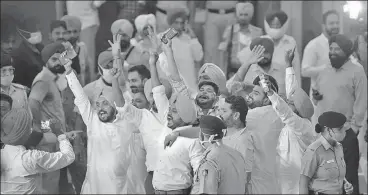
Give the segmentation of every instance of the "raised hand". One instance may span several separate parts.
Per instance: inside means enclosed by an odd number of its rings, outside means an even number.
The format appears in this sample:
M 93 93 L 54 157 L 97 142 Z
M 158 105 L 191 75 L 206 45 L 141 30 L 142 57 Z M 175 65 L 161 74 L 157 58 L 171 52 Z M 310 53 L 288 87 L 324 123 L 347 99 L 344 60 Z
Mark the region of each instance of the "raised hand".
M 118 79 L 121 73 L 121 69 L 119 69 L 114 67 L 110 69 L 109 72 L 110 75 L 113 76 L 114 79 Z
M 69 140 L 74 140 L 78 135 L 78 133 L 82 133 L 84 131 L 78 130 L 80 131 L 72 131 L 64 133 Z
M 159 57 L 158 53 L 154 52 L 150 52 L 149 63 L 150 65 L 154 65 L 155 66 Z
M 251 51 L 248 55 L 246 60 L 248 63 L 249 64 L 256 64 L 261 61 L 264 57 L 262 57 L 263 53 L 264 53 L 265 49 L 262 45 L 256 45 Z
M 147 28 L 148 34 L 148 38 L 150 39 L 151 43 L 150 53 L 151 52 L 158 52 L 158 50 L 160 46 L 160 42 L 156 34 L 151 27 L 149 27 Z
M 65 52 L 63 52 L 60 56 L 59 58 L 61 63 L 64 67 L 66 71 L 66 73 L 69 73 L 72 69 L 71 64 L 72 66 L 72 61 L 70 59 L 66 57 L 67 53 Z
M 120 42 L 121 42 L 122 35 L 118 34 L 117 34 L 113 36 L 113 44 L 109 39 L 108 41 L 112 49 L 112 55 L 115 57 L 113 58 L 118 58 L 120 56 L 121 50 Z
M 285 60 L 288 66 L 288 67 L 292 67 L 292 62 L 295 56 L 295 52 L 296 46 L 295 48 L 287 51 L 285 55 Z

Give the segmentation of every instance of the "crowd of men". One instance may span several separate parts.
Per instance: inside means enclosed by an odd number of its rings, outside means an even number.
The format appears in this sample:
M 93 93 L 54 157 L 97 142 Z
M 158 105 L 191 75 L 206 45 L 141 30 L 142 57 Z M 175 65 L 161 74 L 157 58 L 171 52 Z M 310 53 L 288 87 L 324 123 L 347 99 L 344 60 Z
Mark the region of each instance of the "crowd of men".
M 9 24 L 1 30 L 1 193 L 6 194 L 231 194 L 299 194 L 307 189 L 300 178 L 310 178 L 309 193 L 320 194 L 336 193 L 330 187 L 340 182 L 340 160 L 346 173 L 342 177 L 351 187 L 342 186 L 338 193 L 359 194 L 358 170 L 360 166 L 367 181 L 366 140 L 360 139 L 367 132 L 367 29 L 354 41 L 339 33 L 340 15 L 333 9 L 323 14 L 322 33 L 307 44 L 301 58 L 294 38 L 286 33 L 291 18 L 283 11 L 267 12 L 264 22 L 264 30 L 250 24 L 254 13 L 253 3 L 232 1 L 208 1 L 203 48 L 189 22 L 192 3 L 181 2 L 157 3 L 157 14 L 124 13 L 108 27 L 99 26 L 97 8 L 103 5 L 105 1 L 67 1 L 67 15 L 50 23 L 50 44 L 42 46 L 42 39 L 46 37 L 31 22 L 21 27 Z M 337 140 L 343 147 L 343 159 L 328 159 L 320 165 L 307 159 L 311 152 L 303 153 L 310 147 L 316 149 L 323 144 L 318 144 L 322 138 Z M 98 28 L 109 29 L 112 35 L 101 49 L 95 42 Z M 342 126 L 336 125 L 347 134 L 339 141 L 337 133 L 324 134 L 323 129 L 341 122 Z M 309 96 L 301 87 L 301 76 L 312 78 Z M 164 35 L 173 28 L 179 33 L 171 40 Z M 22 43 L 15 48 L 15 39 L 19 35 Z M 318 166 L 325 168 L 323 175 L 317 171 Z M 146 1 L 131 1 L 139 6 Z M 315 178 L 325 178 L 321 181 L 313 183 Z M 206 63 L 196 68 L 203 59 Z M 328 111 L 341 114 L 328 115 Z M 316 172 L 309 173 L 312 166 Z

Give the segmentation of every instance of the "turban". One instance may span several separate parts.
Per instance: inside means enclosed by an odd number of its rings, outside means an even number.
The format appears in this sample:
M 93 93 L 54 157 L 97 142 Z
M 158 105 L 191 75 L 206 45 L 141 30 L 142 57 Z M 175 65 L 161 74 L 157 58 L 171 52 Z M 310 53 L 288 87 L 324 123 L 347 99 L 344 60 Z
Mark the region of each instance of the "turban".
M 206 63 L 200 68 L 198 76 L 199 83 L 201 83 L 200 77 L 205 74 L 206 76 L 207 74 L 210 78 L 210 81 L 216 84 L 221 92 L 227 91 L 226 86 L 226 77 L 223 71 L 216 65 L 212 63 Z
M 2 119 L 1 124 L 1 140 L 4 144 L 13 145 L 24 145 L 27 141 L 32 132 L 31 128 L 32 126 L 32 119 L 29 113 L 26 109 L 21 108 L 19 109 L 13 109 L 6 114 Z
M 59 42 L 52 43 L 47 45 L 42 49 L 41 53 L 42 59 L 44 62 L 45 63 L 56 53 L 60 53 L 60 54 L 65 51 L 65 47 L 62 43 L 58 41 Z
M 148 101 L 151 97 L 152 88 L 151 79 L 149 79 L 145 82 L 144 89 L 144 93 L 146 97 L 146 98 Z M 165 92 L 168 99 L 170 99 L 172 94 L 172 87 L 170 83 L 167 80 L 161 79 L 160 80 L 162 84 L 165 88 Z
M 226 127 L 223 121 L 219 118 L 214 116 L 209 115 L 205 115 L 200 118 L 200 123 L 199 125 L 203 134 L 210 135 L 215 135 L 215 137 L 220 138 L 223 136 L 223 129 L 226 129 Z
M 269 75 L 266 75 L 271 83 L 271 89 L 277 93 L 278 93 L 278 83 L 277 83 L 276 79 Z M 260 83 L 260 77 L 258 76 L 254 79 L 253 84 L 254 85 L 256 85 L 260 86 L 259 81 Z
M 136 17 L 135 21 L 135 25 L 138 32 L 142 32 L 142 30 L 143 30 L 145 26 L 149 25 L 153 27 L 155 30 L 156 26 L 156 19 L 154 15 L 153 14 L 149 14 L 147 15 L 140 15 Z
M 265 19 L 269 25 L 270 25 L 272 21 L 276 18 L 280 21 L 282 27 L 285 24 L 288 19 L 288 17 L 286 13 L 282 11 L 275 11 L 277 12 L 273 12 L 268 14 L 267 15 Z
M 250 45 L 250 50 L 252 50 L 255 46 L 260 45 L 261 45 L 265 48 L 265 52 L 267 52 L 271 54 L 272 55 L 273 55 L 274 49 L 274 43 L 271 39 L 264 37 L 258 37 L 253 39 Z
M 237 15 L 238 15 L 242 13 L 246 13 L 252 17 L 254 13 L 254 7 L 252 3 L 246 2 L 245 3 L 241 2 L 242 3 L 237 3 L 236 6 L 236 11 Z
M 78 17 L 69 15 L 66 15 L 61 18 L 61 20 L 65 22 L 67 27 L 67 29 L 79 29 L 80 31 L 82 24 L 79 18 Z
M 196 106 L 194 102 L 188 97 L 180 94 L 176 94 L 175 99 L 173 102 L 174 103 L 178 113 L 181 118 L 185 123 L 189 123 L 190 124 L 196 121 L 197 117 Z
M 345 123 L 347 119 L 346 118 L 343 114 L 335 112 L 329 111 L 330 112 L 325 112 L 319 116 L 318 120 L 318 124 L 322 126 L 322 127 L 337 128 L 342 127 Z
M 114 104 L 115 100 L 114 94 L 110 89 L 109 91 L 103 90 L 102 91 L 100 94 L 98 99 L 97 100 L 101 98 L 105 99 L 109 102 L 111 106 L 115 107 L 115 102 Z
M 345 35 L 338 34 L 330 37 L 329 41 L 329 45 L 332 45 L 330 44 L 335 43 L 344 51 L 345 55 L 349 56 L 353 53 L 354 49 L 354 45 L 352 41 L 348 39 Z
M 8 66 L 13 66 L 13 61 L 10 55 L 8 54 L 4 54 L 2 51 L 1 54 L 1 61 L 0 68 L 2 68 Z
M 38 21 L 40 20 L 36 17 L 32 16 L 33 17 L 28 17 L 22 22 L 23 24 L 21 28 L 19 28 L 25 31 L 33 33 L 34 32 L 38 32 L 39 30 L 39 24 L 42 24 Z
M 111 33 L 114 35 L 119 33 L 120 34 L 126 33 L 130 38 L 131 37 L 133 36 L 134 28 L 133 26 L 128 20 L 124 19 L 120 19 L 113 22 L 113 24 L 111 26 Z
M 177 18 L 182 18 L 183 20 L 187 20 L 188 18 L 188 11 L 186 9 L 180 8 L 176 8 L 174 9 L 170 9 L 167 13 L 167 23 L 170 25 L 172 25 L 175 21 Z
M 102 67 L 102 68 L 109 69 L 106 66 L 111 62 L 114 60 L 113 56 L 111 51 L 104 51 L 100 53 L 98 57 L 98 65 Z
M 290 100 L 292 100 L 296 109 L 301 117 L 306 118 L 310 118 L 313 116 L 314 112 L 314 108 L 312 103 L 309 97 L 306 92 L 302 89 L 298 87 L 290 96 Z

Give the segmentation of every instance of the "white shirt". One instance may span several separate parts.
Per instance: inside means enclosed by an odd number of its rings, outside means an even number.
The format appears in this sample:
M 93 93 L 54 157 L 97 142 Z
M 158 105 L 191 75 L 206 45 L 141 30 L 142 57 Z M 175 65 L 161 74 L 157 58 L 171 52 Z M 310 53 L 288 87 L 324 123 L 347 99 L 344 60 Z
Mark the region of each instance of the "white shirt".
M 317 68 L 322 66 L 323 65 L 330 65 L 329 54 L 329 47 L 328 38 L 322 33 L 321 35 L 315 38 L 308 43 L 304 50 L 304 53 L 302 61 L 302 75 L 305 77 L 311 77 L 311 88 L 318 90 L 318 88 L 317 84 L 319 79 L 318 75 L 312 75 L 310 71 Z
M 128 167 L 129 158 L 117 159 L 117 157 L 120 151 L 120 147 L 126 149 L 129 143 L 128 141 L 122 142 L 120 138 L 119 134 L 124 134 L 128 139 L 131 135 L 130 131 L 126 130 L 126 124 L 122 121 L 116 120 L 110 123 L 101 122 L 96 111 L 93 109 L 89 100 L 73 71 L 66 76 L 70 88 L 75 96 L 75 105 L 77 106 L 83 120 L 87 127 L 88 144 L 87 151 L 87 171 L 84 184 L 83 182 L 81 193 L 84 194 L 101 193 L 114 194 L 118 192 L 117 184 L 126 178 L 120 175 L 118 179 L 116 169 L 117 165 L 117 161 L 126 163 L 125 166 L 119 166 L 120 169 Z M 118 170 L 122 172 L 126 172 L 126 170 Z
M 158 1 L 157 2 L 157 7 L 158 7 L 164 10 L 175 9 L 180 8 L 187 9 L 187 1 L 171 1 L 163 0 L 165 1 L 160 0 Z
M 99 25 L 99 21 L 98 10 L 92 7 L 92 2 L 96 8 L 100 7 L 105 1 L 94 1 L 90 0 L 88 1 L 66 1 L 67 10 L 69 15 L 78 17 L 81 20 L 82 26 L 81 28 L 82 30 L 88 27 L 95 25 Z
M 143 140 L 144 145 L 146 152 L 146 164 L 148 172 L 154 171 L 156 166 L 159 154 L 164 151 L 163 143 L 166 136 L 170 134 L 173 131 L 164 124 L 150 111 L 146 109 L 139 109 L 133 106 L 131 103 L 125 102 L 124 107 L 117 107 L 118 114 L 117 118 L 122 119 L 128 122 L 134 124 L 138 128 Z M 152 90 L 154 99 L 158 110 L 168 110 L 169 106 L 169 101 L 166 96 L 164 87 L 162 85 L 155 88 L 158 90 Z M 163 108 L 165 105 L 167 108 Z
M 193 152 L 189 152 L 196 148 L 194 147 L 195 139 L 191 139 L 182 137 L 178 137 L 171 147 L 167 147 L 163 152 L 159 154 L 159 161 L 157 165 L 156 169 L 154 173 L 152 182 L 153 186 L 156 190 L 168 191 L 175 190 L 187 189 L 191 186 L 193 181 L 192 169 L 191 160 Z
M 36 194 L 45 193 L 46 191 L 42 190 L 42 178 L 40 173 L 44 173 L 56 171 L 69 165 L 74 161 L 75 157 L 71 143 L 64 137 L 60 136 L 58 137 L 60 150 L 59 152 L 52 153 L 36 150 L 28 150 L 23 146 L 19 145 L 19 146 L 6 145 L 1 151 L 1 194 Z
M 302 118 L 293 112 L 293 111 L 285 101 L 278 95 L 275 92 L 273 95 L 268 97 L 272 103 L 273 108 L 282 121 L 285 125 L 280 134 L 277 149 L 279 157 L 280 173 L 281 194 L 299 194 L 299 181 L 301 166 L 301 159 L 306 149 L 314 140 L 313 132 L 314 128 L 312 124 L 308 119 Z M 299 87 L 294 74 L 293 68 L 287 68 L 285 82 L 287 91 L 292 91 L 293 88 Z
M 247 122 L 247 128 L 250 132 L 248 143 L 247 154 L 254 158 L 246 158 L 246 165 L 252 164 L 252 167 L 246 167 L 247 170 L 251 170 L 252 174 L 251 176 L 252 194 L 279 194 L 279 187 L 277 175 L 277 167 L 276 160 L 277 152 L 276 148 L 278 143 L 278 140 L 281 130 L 285 126 L 282 122 L 271 106 L 264 106 L 249 110 L 246 120 Z
M 244 129 L 240 130 L 237 132 L 231 135 L 225 135 L 222 139 L 223 144 L 224 144 L 238 151 L 242 154 L 244 159 L 245 159 L 248 157 L 246 153 L 248 144 L 247 142 L 248 140 L 247 136 L 249 136 L 249 132 L 248 132 L 245 127 Z M 251 165 L 246 166 L 249 167 L 253 165 Z

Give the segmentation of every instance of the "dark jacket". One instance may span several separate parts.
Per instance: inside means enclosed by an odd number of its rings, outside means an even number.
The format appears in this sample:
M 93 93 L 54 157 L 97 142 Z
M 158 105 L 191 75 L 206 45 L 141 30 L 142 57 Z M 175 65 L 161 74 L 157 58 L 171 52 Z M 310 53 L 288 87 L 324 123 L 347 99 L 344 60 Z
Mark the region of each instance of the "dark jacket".
M 26 86 L 29 88 L 31 88 L 34 79 L 39 72 L 41 72 L 42 68 L 45 64 L 42 59 L 41 54 L 42 48 L 43 50 L 43 45 L 41 44 L 36 45 L 36 49 L 37 48 L 39 52 L 36 52 L 31 49 L 28 43 L 24 40 L 23 40 L 19 47 L 13 53 L 13 61 L 14 59 L 13 65 L 15 69 L 14 78 L 13 82 L 16 83 Z

